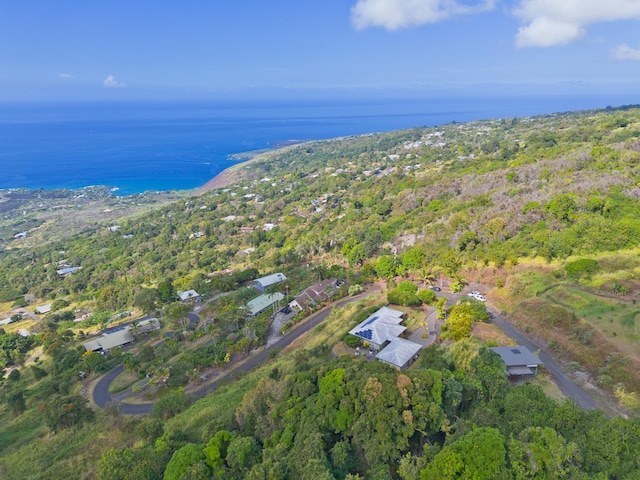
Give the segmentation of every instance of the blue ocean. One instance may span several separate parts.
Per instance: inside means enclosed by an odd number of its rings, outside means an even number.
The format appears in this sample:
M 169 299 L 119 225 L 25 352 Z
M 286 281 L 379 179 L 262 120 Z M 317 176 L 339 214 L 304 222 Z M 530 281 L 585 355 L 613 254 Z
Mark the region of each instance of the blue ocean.
M 230 154 L 268 148 L 285 141 L 322 139 L 351 135 L 482 119 L 522 116 L 619 105 L 633 102 L 628 98 L 582 96 L 473 98 L 447 98 L 404 100 L 225 102 L 195 102 L 39 104 L 0 104 L 0 189 L 23 187 L 34 189 L 75 188 L 102 184 L 117 189 L 117 194 L 129 194 L 152 190 L 179 190 L 199 187 L 236 161 L 229 158 Z

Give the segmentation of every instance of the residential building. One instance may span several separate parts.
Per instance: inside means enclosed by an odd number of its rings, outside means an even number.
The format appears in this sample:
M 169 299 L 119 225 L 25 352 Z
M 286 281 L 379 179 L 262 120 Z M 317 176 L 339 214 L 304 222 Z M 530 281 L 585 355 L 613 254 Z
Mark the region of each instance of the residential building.
M 123 328 L 104 334 L 98 338 L 90 341 L 83 344 L 87 352 L 88 351 L 96 351 L 105 353 L 114 348 L 123 346 L 130 343 L 134 342 L 134 338 L 128 328 L 122 327 Z
M 254 285 L 259 291 L 264 292 L 266 288 L 274 284 L 287 280 L 287 278 L 284 274 L 280 273 L 275 273 L 270 275 L 254 280 Z
M 419 344 L 411 341 L 400 338 L 395 338 L 383 349 L 376 355 L 376 359 L 389 364 L 395 368 L 400 370 L 408 366 L 417 359 L 419 353 L 423 347 Z
M 264 294 L 259 296 L 247 303 L 247 308 L 249 309 L 252 316 L 258 315 L 266 310 L 284 299 L 284 295 L 280 292 L 276 292 L 272 294 Z
M 320 303 L 330 297 L 335 290 L 337 283 L 337 278 L 332 278 L 330 279 L 324 280 L 309 287 L 294 297 L 294 299 L 289 303 L 289 307 L 296 310 L 302 310 L 306 308 L 311 307 L 318 303 Z
M 511 379 L 520 379 L 532 377 L 537 375 L 538 366 L 544 365 L 529 349 L 523 346 L 514 346 L 512 347 L 499 347 L 491 348 L 494 352 L 498 353 L 505 364 L 507 376 Z
M 192 300 L 196 302 L 201 302 L 202 298 L 200 294 L 199 294 L 194 290 L 188 290 L 181 292 L 177 292 L 178 296 L 180 299 L 180 301 L 184 302 Z

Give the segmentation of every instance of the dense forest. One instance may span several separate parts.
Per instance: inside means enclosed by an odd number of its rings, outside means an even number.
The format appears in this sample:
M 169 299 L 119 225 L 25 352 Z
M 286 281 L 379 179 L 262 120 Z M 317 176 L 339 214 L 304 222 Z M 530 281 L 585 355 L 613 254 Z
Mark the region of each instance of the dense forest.
M 6 221 L 0 255 L 0 310 L 9 321 L 0 331 L 0 359 L 7 372 L 1 383 L 0 476 L 8 478 L 108 478 L 404 478 L 639 478 L 640 365 L 637 298 L 640 294 L 640 109 L 624 107 L 523 118 L 490 120 L 305 143 L 267 152 L 234 168 L 235 183 L 140 213 L 31 242 L 43 222 L 27 214 Z M 281 271 L 288 279 L 268 290 L 292 296 L 321 279 L 338 278 L 341 285 L 326 302 L 360 292 L 374 282 L 385 285 L 385 291 L 338 310 L 296 347 L 275 353 L 263 366 L 193 403 L 194 386 L 265 345 L 273 311 L 248 318 L 244 305 L 258 294 L 248 286 L 255 277 Z M 626 417 L 582 410 L 569 400 L 551 400 L 539 384 L 510 386 L 498 357 L 485 347 L 506 342 L 498 335 L 483 336 L 473 329 L 490 321 L 486 308 L 471 300 L 447 307 L 427 285 L 458 292 L 480 284 L 491 305 L 561 362 L 565 369 L 599 390 Z M 381 301 L 424 312 L 435 309 L 444 322 L 440 345 L 425 349 L 412 367 L 400 373 L 379 362 L 368 362 L 336 347 L 354 343 L 344 335 Z M 131 418 L 112 408 L 101 410 L 88 402 L 95 380 L 118 365 L 125 366 L 118 388 L 141 388 L 155 407 L 149 418 Z M 96 332 L 151 313 L 162 320 L 162 332 L 137 337 L 137 346 L 104 356 L 81 347 Z M 199 323 L 190 326 L 187 315 L 194 306 L 178 302 L 177 292 L 192 289 L 204 296 Z M 281 327 L 283 334 L 312 312 L 302 311 Z M 51 312 L 38 316 L 35 308 L 50 303 Z

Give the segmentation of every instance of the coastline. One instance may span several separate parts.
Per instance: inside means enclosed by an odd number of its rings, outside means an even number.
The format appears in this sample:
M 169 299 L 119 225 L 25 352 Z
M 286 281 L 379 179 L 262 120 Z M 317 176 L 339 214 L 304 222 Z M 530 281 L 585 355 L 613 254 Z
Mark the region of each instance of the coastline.
M 243 180 L 249 179 L 253 176 L 251 171 L 246 169 L 247 166 L 264 161 L 268 161 L 273 154 L 296 147 L 302 144 L 323 140 L 311 140 L 305 141 L 291 140 L 293 141 L 283 142 L 273 148 L 265 150 L 250 151 L 232 155 L 231 158 L 235 158 L 239 160 L 236 164 L 229 167 L 217 174 L 203 185 L 193 190 L 196 195 L 201 195 L 209 191 L 230 186 Z

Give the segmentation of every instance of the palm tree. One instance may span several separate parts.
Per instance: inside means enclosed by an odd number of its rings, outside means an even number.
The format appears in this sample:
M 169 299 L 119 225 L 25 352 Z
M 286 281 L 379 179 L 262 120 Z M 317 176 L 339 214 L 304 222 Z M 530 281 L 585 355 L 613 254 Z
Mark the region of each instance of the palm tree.
M 140 334 L 140 325 L 137 321 L 133 321 L 130 326 L 130 330 L 132 334 L 135 337 L 139 332 Z

